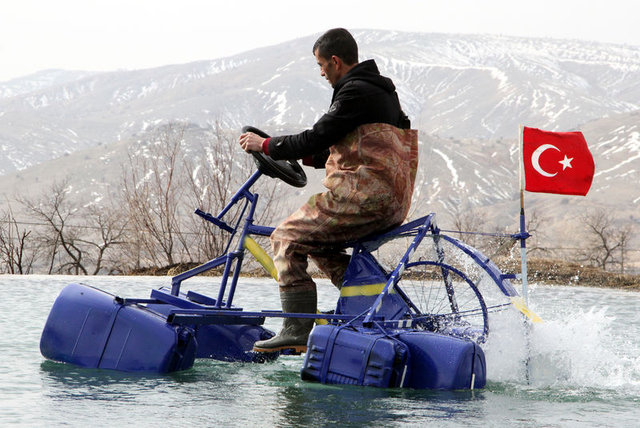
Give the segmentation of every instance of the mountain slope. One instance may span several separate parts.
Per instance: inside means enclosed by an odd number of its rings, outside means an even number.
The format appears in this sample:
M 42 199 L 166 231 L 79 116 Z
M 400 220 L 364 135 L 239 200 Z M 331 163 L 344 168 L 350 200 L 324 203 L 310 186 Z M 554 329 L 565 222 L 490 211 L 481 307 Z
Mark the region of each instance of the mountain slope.
M 375 58 L 382 72 L 395 81 L 403 106 L 420 132 L 420 162 L 412 216 L 435 211 L 443 228 L 452 226 L 456 212 L 472 212 L 487 217 L 484 229 L 502 228 L 517 229 L 519 188 L 518 181 L 519 153 L 517 141 L 519 124 L 551 130 L 582 130 L 596 161 L 596 175 L 587 198 L 529 193 L 525 195 L 527 211 L 545 217 L 541 235 L 549 247 L 580 246 L 585 240 L 581 214 L 600 207 L 612 214 L 617 225 L 637 225 L 640 190 L 636 184 L 640 179 L 640 48 L 572 41 L 486 36 L 468 36 L 367 31 L 354 33 L 361 47 L 360 59 Z M 270 133 L 296 132 L 310 126 L 328 107 L 332 90 L 320 76 L 310 50 L 316 35 L 226 58 L 129 72 L 87 73 L 53 71 L 0 84 L 0 196 L 3 203 L 17 194 L 38 194 L 56 178 L 70 176 L 78 194 L 97 196 L 118 192 L 122 163 L 129 145 L 145 139 L 158 124 L 179 120 L 189 124 L 195 139 L 207 133 L 213 123 L 240 132 L 241 125 L 252 124 Z M 299 203 L 321 188 L 322 171 L 309 171 L 311 186 L 290 195 Z M 631 247 L 639 248 L 637 235 Z
M 30 85 L 24 78 L 0 85 L 0 175 L 81 149 L 126 138 L 162 121 L 182 119 L 203 125 L 216 121 L 233 128 L 249 123 L 274 131 L 306 128 L 327 109 L 331 90 L 320 77 L 310 50 L 316 35 L 222 59 L 133 71 L 89 74 L 52 72 L 34 76 Z M 354 34 L 359 41 L 362 59 L 375 58 L 383 74 L 390 76 L 396 84 L 404 107 L 418 129 L 442 137 L 495 139 L 516 137 L 519 123 L 551 130 L 572 130 L 591 120 L 640 109 L 640 48 L 572 41 L 372 31 L 359 31 Z

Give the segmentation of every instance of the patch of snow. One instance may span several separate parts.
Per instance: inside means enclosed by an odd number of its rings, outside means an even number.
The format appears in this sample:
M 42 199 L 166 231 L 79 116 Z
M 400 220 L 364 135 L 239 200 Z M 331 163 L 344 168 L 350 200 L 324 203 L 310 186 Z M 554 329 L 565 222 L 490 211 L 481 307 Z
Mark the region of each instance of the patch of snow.
M 452 176 L 452 182 L 455 187 L 461 188 L 465 188 L 465 183 L 459 181 L 459 176 L 457 171 L 454 166 L 454 162 L 448 156 L 438 149 L 433 149 L 433 152 L 439 155 L 444 161 Z
M 260 86 L 264 86 L 280 77 L 282 75 L 280 74 L 274 74 L 271 78 L 266 81 L 260 84 L 262 85 Z
M 138 98 L 140 99 L 145 97 L 157 91 L 159 87 L 158 83 L 156 82 L 151 82 L 150 84 L 142 87 L 140 93 L 138 94 Z

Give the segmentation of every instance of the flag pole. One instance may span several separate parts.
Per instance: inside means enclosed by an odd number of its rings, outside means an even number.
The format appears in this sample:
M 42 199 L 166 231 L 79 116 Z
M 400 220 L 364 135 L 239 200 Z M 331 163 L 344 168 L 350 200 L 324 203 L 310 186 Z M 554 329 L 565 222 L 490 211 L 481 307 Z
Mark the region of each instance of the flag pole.
M 525 225 L 524 194 L 525 183 L 524 182 L 524 157 L 523 138 L 524 126 L 520 123 L 519 130 L 519 135 L 520 163 L 519 168 L 520 200 L 520 231 L 519 235 L 521 254 L 521 269 L 522 295 L 524 303 L 524 308 L 526 308 L 524 321 L 524 333 L 526 344 L 525 373 L 527 384 L 529 384 L 531 379 L 530 367 L 531 353 L 530 331 L 531 325 L 526 321 L 528 317 L 535 321 L 536 318 L 540 318 L 528 310 L 528 282 L 526 252 L 526 238 L 530 235 L 526 234 Z
M 520 231 L 519 235 L 521 254 L 521 269 L 522 295 L 524 300 L 524 304 L 528 307 L 528 280 L 527 271 L 526 248 L 526 240 L 529 236 L 526 231 L 524 203 L 524 186 L 523 170 L 524 166 L 523 149 L 523 133 L 524 129 L 523 125 L 519 125 L 519 146 L 520 152 L 519 173 L 520 195 Z

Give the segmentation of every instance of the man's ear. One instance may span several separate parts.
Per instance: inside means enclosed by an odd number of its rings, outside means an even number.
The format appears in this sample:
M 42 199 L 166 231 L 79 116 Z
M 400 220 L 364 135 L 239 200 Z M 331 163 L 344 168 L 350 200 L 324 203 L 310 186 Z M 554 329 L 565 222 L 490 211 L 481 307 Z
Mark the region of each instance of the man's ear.
M 343 62 L 338 56 L 334 55 L 331 57 L 331 61 L 333 62 L 336 69 L 340 69 L 344 63 Z

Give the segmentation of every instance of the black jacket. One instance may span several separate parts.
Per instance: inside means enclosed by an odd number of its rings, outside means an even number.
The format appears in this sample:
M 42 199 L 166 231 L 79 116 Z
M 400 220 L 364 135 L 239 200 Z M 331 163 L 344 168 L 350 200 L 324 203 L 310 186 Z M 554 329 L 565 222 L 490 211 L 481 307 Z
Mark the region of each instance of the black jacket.
M 329 147 L 338 142 L 349 133 L 361 125 L 371 123 L 386 123 L 404 129 L 410 128 L 410 121 L 401 109 L 395 87 L 391 79 L 381 76 L 374 60 L 368 60 L 358 64 L 337 82 L 335 86 L 329 111 L 320 118 L 311 129 L 295 135 L 272 137 L 268 146 L 268 153 L 274 159 L 299 159 L 312 157 L 312 165 L 318 168 L 323 168 L 329 154 Z

